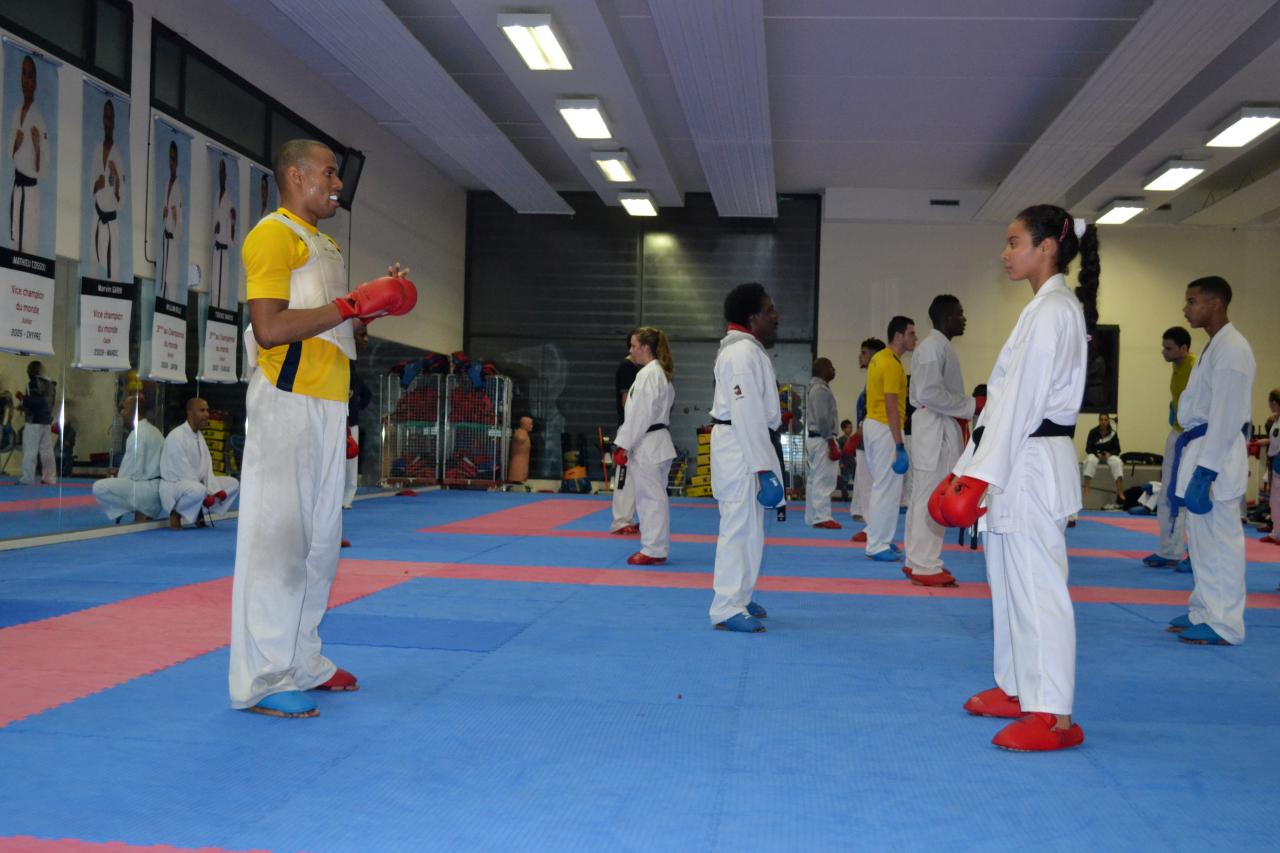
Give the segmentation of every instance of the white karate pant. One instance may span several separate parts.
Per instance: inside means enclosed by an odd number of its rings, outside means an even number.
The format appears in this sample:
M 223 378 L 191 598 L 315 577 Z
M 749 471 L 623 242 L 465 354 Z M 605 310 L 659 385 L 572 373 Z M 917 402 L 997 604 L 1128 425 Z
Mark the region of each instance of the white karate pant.
M 114 477 L 96 480 L 92 486 L 93 495 L 109 519 L 114 521 L 129 513 L 136 513 L 152 518 L 159 518 L 163 513 L 159 496 L 159 479 L 141 480 Z
M 863 448 L 861 444 L 855 452 L 855 473 L 850 506 L 850 516 L 859 515 L 865 517 L 866 509 L 870 505 L 871 485 L 871 477 Z
M 1076 650 L 1074 616 L 1067 583 L 1069 571 L 1064 533 L 1067 519 L 1052 519 L 1041 495 L 1033 489 L 1026 489 L 1022 530 L 1010 533 L 983 532 L 983 545 L 992 600 L 994 645 L 994 671 L 996 683 L 1006 694 L 1018 697 L 1023 712 L 1039 712 L 1070 715 L 1073 707 Z
M 1233 498 L 1226 500 L 1213 500 L 1211 512 L 1203 515 L 1188 513 L 1186 523 L 1194 583 L 1188 606 L 1190 620 L 1194 624 L 1207 623 L 1220 637 L 1232 644 L 1243 643 L 1245 636 L 1244 614 L 1246 597 L 1245 579 L 1246 569 L 1244 534 L 1240 519 L 1240 499 Z
M 98 218 L 94 226 L 93 243 L 95 258 L 99 273 L 104 278 L 110 280 L 118 280 L 120 265 L 119 218 L 104 223 Z
M 51 424 L 38 424 L 27 422 L 23 428 L 23 452 L 20 482 L 25 485 L 34 484 L 38 457 L 42 473 L 42 479 L 45 484 L 56 484 L 57 474 L 53 445 Z
M 626 479 L 621 488 L 617 485 L 619 469 L 615 464 L 613 468 L 612 517 L 610 531 L 612 532 L 634 524 L 636 515 L 636 500 L 635 487 L 629 467 Z
M 207 496 L 224 490 L 228 496 L 223 500 L 216 502 L 208 508 L 209 514 L 216 516 L 225 514 L 235 500 L 240 488 L 239 482 L 233 477 L 214 475 L 209 485 L 195 480 L 172 481 L 160 480 L 159 493 L 163 513 L 177 512 L 186 523 L 193 523 L 197 519 Z
M 18 186 L 15 180 L 11 193 L 10 220 L 11 246 L 16 251 L 28 254 L 39 254 L 40 230 L 40 186 L 38 182 L 31 186 Z
M 1100 462 L 1096 454 L 1091 453 L 1085 457 L 1083 465 L 1083 478 L 1092 479 L 1095 475 Z M 1108 457 L 1106 465 L 1115 481 L 1123 476 L 1123 462 L 1116 454 Z M 1117 495 L 1117 503 L 1122 499 L 1123 495 Z
M 716 548 L 713 585 L 714 595 L 710 610 L 710 620 L 713 626 L 738 614 L 746 614 L 746 606 L 752 599 L 762 563 L 764 543 L 765 508 L 757 502 L 758 478 L 750 470 L 745 457 L 732 432 L 733 426 L 715 425 L 712 434 L 712 489 L 719 508 L 719 533 Z
M 326 611 L 330 589 L 338 567 L 342 527 L 341 508 L 347 404 L 276 390 L 259 370 L 254 372 L 246 397 L 247 427 L 242 473 L 244 479 L 237 538 L 232 607 L 229 688 L 232 708 L 247 708 L 276 692 L 308 690 L 328 680 L 337 669 L 322 653 L 318 627 Z
M 832 521 L 831 498 L 839 471 L 839 461 L 830 459 L 828 454 L 829 444 L 825 438 L 806 438 L 806 491 L 805 524 L 810 526 L 827 521 Z
M 1272 531 L 1271 536 L 1276 539 L 1280 539 L 1280 474 L 1272 473 L 1270 476 L 1270 493 L 1269 502 L 1271 514 Z
M 863 506 L 863 514 L 866 521 L 867 542 L 865 551 L 866 555 L 874 555 L 889 548 L 893 543 L 896 530 L 903 487 L 903 475 L 893 473 L 891 466 L 896 455 L 896 445 L 889 427 L 877 421 L 866 419 L 863 426 L 866 460 L 871 482 L 871 492 L 868 506 Z
M 344 509 L 351 509 L 358 487 L 358 464 L 359 460 L 358 455 L 354 458 L 345 459 L 345 484 L 342 504 Z M 354 440 L 358 443 L 360 439 L 359 426 L 350 426 L 349 430 Z
M 1174 520 L 1170 501 L 1176 485 L 1171 480 L 1176 441 L 1180 433 L 1171 429 L 1168 435 L 1164 451 L 1161 475 L 1161 489 L 1158 495 L 1156 508 L 1159 528 L 1159 543 L 1156 553 L 1161 557 L 1174 560 L 1181 560 L 1185 555 L 1185 526 L 1187 514 L 1184 508 L 1180 508 Z
M 668 558 L 670 549 L 670 518 L 667 488 L 669 473 L 673 460 L 667 460 L 657 463 L 642 463 L 632 460 L 628 466 L 628 487 L 633 489 L 635 505 L 638 511 L 641 541 L 641 553 L 654 558 Z
M 913 488 L 908 507 L 904 537 L 906 556 L 906 566 L 916 574 L 926 575 L 939 573 L 945 568 L 941 555 L 944 542 L 945 530 L 933 520 L 928 511 L 928 502 L 934 490 L 955 465 L 959 458 L 960 449 L 944 446 L 941 460 L 929 460 L 944 467 L 935 468 L 920 468 L 912 458 Z

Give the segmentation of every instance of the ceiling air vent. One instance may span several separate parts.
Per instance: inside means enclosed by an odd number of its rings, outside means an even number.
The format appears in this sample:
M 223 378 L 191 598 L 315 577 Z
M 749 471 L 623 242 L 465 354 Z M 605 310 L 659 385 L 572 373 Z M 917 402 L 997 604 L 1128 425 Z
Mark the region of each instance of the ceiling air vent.
M 957 199 L 930 199 L 929 202 L 930 206 L 949 207 L 958 207 L 961 202 Z

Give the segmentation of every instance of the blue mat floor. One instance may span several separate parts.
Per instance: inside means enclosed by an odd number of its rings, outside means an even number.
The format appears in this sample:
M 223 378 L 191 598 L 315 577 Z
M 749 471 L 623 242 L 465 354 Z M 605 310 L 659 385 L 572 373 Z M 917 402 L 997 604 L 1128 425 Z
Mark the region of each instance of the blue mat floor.
M 328 656 L 360 677 L 359 693 L 318 695 L 322 715 L 312 720 L 277 720 L 228 709 L 224 648 L 0 728 L 0 850 L 13 836 L 232 850 L 981 850 L 1275 850 L 1280 831 L 1275 770 L 1280 762 L 1280 609 L 1249 610 L 1247 643 L 1235 648 L 1187 647 L 1162 629 L 1177 607 L 1120 603 L 1076 605 L 1079 641 L 1076 716 L 1088 736 L 1082 749 L 1043 755 L 1005 753 L 989 744 L 1002 721 L 969 717 L 959 707 L 967 695 L 991 685 L 990 605 L 982 599 L 761 592 L 770 631 L 756 637 L 711 631 L 707 619 L 710 590 L 416 578 L 334 609 L 321 627 Z M 151 592 L 229 576 L 234 558 L 234 523 L 203 531 L 156 531 L 6 553 L 0 577 L 0 630 Z M 344 557 L 491 565 L 624 568 L 635 539 L 480 536 L 419 531 L 548 498 L 528 495 L 441 492 L 360 502 L 346 516 Z M 900 579 L 899 568 L 866 561 L 858 549 L 772 547 L 766 553 L 765 575 Z M 1190 576 L 1144 569 L 1135 559 L 1074 558 L 1072 584 L 1139 589 L 1190 589 Z M 1069 535 L 1072 548 L 1148 550 L 1154 537 L 1084 522 Z M 668 571 L 710 572 L 714 545 L 677 542 Z M 715 509 L 673 509 L 675 533 L 715 533 Z M 962 584 L 983 581 L 981 552 L 945 555 Z M 847 540 L 852 531 L 808 531 L 796 515 L 768 535 Z M 1280 562 L 1250 566 L 1250 592 L 1275 591 Z M 565 528 L 607 530 L 608 503 Z

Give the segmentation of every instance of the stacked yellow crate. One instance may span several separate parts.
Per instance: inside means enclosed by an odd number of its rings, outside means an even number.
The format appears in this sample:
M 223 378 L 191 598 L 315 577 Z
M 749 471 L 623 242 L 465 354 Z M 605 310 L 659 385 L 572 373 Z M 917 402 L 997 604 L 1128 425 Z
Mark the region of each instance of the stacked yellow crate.
M 228 474 L 228 460 L 230 453 L 229 439 L 230 435 L 225 422 L 221 417 L 211 417 L 207 427 L 202 430 L 205 441 L 209 449 L 215 474 L 224 476 Z
M 685 490 L 685 495 L 690 497 L 711 496 L 710 458 L 711 426 L 698 428 L 697 435 L 697 454 L 692 475 L 688 479 L 688 485 Z

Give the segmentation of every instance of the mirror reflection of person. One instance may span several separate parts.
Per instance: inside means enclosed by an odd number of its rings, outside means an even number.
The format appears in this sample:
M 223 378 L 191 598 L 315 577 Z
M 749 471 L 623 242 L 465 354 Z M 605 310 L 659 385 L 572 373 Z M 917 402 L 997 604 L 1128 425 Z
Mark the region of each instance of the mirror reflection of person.
M 10 244 L 17 252 L 34 253 L 39 249 L 40 197 L 38 184 L 48 156 L 47 126 L 41 111 L 34 101 L 37 84 L 36 66 L 33 57 L 24 56 L 21 63 L 20 83 L 23 100 L 14 112 L 11 124 L 14 130 L 10 145 L 10 154 L 13 160 L 14 176 L 10 202 Z
M 29 381 L 25 392 L 17 393 L 25 416 L 25 424 L 23 428 L 23 453 L 21 477 L 15 485 L 34 485 L 38 462 L 44 484 L 55 485 L 57 481 L 53 442 L 53 428 L 56 403 L 56 384 L 43 376 L 43 364 L 39 361 L 33 361 L 28 364 L 27 372 Z
M 211 304 L 217 307 L 229 308 L 225 303 L 227 288 L 231 286 L 230 273 L 230 249 L 234 246 L 236 239 L 236 209 L 233 203 L 232 195 L 227 192 L 226 160 L 220 160 L 218 168 L 218 194 L 215 204 L 213 235 L 214 261 L 211 294 Z
M 169 176 L 161 216 L 163 227 L 160 268 L 160 292 L 164 299 L 179 302 L 183 285 L 180 276 L 177 236 L 183 224 L 184 208 L 183 192 L 178 180 L 178 149 L 175 140 L 169 143 Z
M 202 432 L 209 424 L 210 414 L 207 402 L 201 398 L 192 398 L 185 404 L 186 419 L 166 435 L 161 461 L 161 480 L 159 492 L 162 510 L 169 513 L 169 528 L 181 530 L 184 523 L 204 527 L 204 521 L 200 514 L 203 508 L 213 515 L 223 515 L 235 500 L 239 490 L 239 483 L 234 477 L 214 475 L 211 456 Z
M 127 514 L 133 513 L 135 521 L 145 521 L 160 516 L 162 512 L 159 491 L 161 476 L 161 460 L 165 440 L 159 429 L 150 423 L 148 406 L 138 396 L 127 396 L 120 403 L 119 411 L 123 424 L 134 426 L 125 443 L 125 451 L 116 475 L 93 482 L 93 495 L 108 518 L 117 523 Z
M 120 245 L 118 216 L 125 199 L 125 168 L 122 154 L 114 142 L 115 110 L 112 99 L 107 98 L 102 109 L 103 140 L 100 150 L 95 148 L 91 161 L 90 182 L 96 218 L 92 219 L 92 238 L 91 243 L 98 276 L 116 282 L 120 277 Z
M 1116 504 L 1123 498 L 1123 463 L 1120 457 L 1121 450 L 1118 435 L 1112 427 L 1109 415 L 1103 412 L 1098 418 L 1098 426 L 1089 431 L 1086 443 L 1086 453 L 1083 470 L 1083 500 L 1087 500 L 1091 486 L 1091 482 L 1100 464 L 1108 468 L 1115 482 Z

